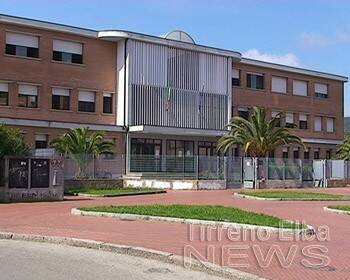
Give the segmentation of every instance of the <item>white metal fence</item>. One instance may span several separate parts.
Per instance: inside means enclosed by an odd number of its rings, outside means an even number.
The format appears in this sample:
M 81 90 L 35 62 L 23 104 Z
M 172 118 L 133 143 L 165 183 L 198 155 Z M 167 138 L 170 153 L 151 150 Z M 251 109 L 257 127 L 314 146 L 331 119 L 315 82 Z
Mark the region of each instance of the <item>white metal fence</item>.
M 162 155 L 158 156 L 148 155 L 132 155 L 126 158 L 124 155 L 112 155 L 95 157 L 90 155 L 76 155 L 65 159 L 64 167 L 65 175 L 65 179 L 73 179 L 79 177 L 101 179 L 112 179 L 121 178 L 124 174 L 141 176 L 147 178 L 185 179 L 212 180 L 224 180 L 238 182 L 242 182 L 246 180 L 282 181 L 289 180 L 296 180 L 306 182 L 321 182 L 323 186 L 326 180 L 333 180 L 350 179 L 350 162 L 341 160 L 312 160 L 269 158 L 250 158 L 215 156 L 176 156 Z

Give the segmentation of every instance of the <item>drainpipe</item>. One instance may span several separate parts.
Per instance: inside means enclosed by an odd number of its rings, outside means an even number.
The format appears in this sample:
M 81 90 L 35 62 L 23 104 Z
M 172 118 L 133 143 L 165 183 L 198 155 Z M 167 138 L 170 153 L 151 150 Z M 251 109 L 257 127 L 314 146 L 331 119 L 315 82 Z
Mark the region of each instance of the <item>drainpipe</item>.
M 123 111 L 124 117 L 123 116 L 124 122 L 124 128 L 126 132 L 126 136 L 124 140 L 124 152 L 125 150 L 124 161 L 125 170 L 124 172 L 125 174 L 129 172 L 128 157 L 128 145 L 129 139 L 128 135 L 129 131 L 128 127 L 126 123 L 126 98 L 127 98 L 126 94 L 127 84 L 126 86 L 127 78 L 126 80 L 127 68 L 127 44 L 128 38 L 126 38 L 124 42 L 124 87 L 124 113 Z

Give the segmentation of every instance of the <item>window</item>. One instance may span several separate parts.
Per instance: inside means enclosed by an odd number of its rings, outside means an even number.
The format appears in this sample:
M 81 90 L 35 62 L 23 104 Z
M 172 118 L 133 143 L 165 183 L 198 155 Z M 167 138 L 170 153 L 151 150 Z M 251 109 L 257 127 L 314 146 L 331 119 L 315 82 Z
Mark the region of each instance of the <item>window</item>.
M 61 110 L 69 110 L 70 108 L 70 91 L 69 89 L 61 88 L 52 88 L 52 109 Z
M 322 131 L 322 117 L 316 116 L 314 120 L 314 131 L 318 132 Z
M 309 149 L 305 149 L 304 152 L 304 159 L 309 159 L 310 155 Z
M 285 147 L 283 148 L 282 149 L 282 158 L 284 159 L 288 159 L 288 149 L 289 148 Z
M 305 81 L 297 80 L 293 80 L 293 95 L 303 96 L 307 96 L 308 94 L 307 87 L 308 89 L 308 83 Z
M 320 154 L 319 149 L 315 149 L 314 152 L 314 159 L 320 159 Z
M 308 114 L 299 114 L 299 128 L 302 129 L 306 129 L 308 128 L 307 115 Z
M 334 132 L 334 118 L 327 118 L 327 124 L 326 131 L 329 132 Z
M 246 108 L 240 108 L 239 107 L 238 112 L 239 117 L 241 117 L 247 120 L 249 119 L 249 110 Z
M 280 116 L 276 117 L 278 116 L 277 115 L 281 112 L 273 111 L 272 110 L 271 117 L 273 118 L 277 117 L 279 119 L 278 120 L 275 126 L 276 127 L 281 127 L 281 123 Z
M 35 148 L 38 149 L 46 149 L 47 147 L 47 143 L 48 143 L 47 139 L 47 135 L 43 134 L 38 134 L 36 135 L 35 136 Z
M 83 112 L 95 112 L 95 92 L 91 91 L 79 91 L 79 98 L 78 107 L 78 111 Z
M 113 112 L 112 108 L 113 104 L 112 94 L 108 93 L 104 93 L 103 96 L 103 113 L 111 113 Z
M 271 158 L 275 158 L 275 150 L 271 150 L 273 151 L 270 151 L 268 157 Z
M 326 84 L 315 83 L 315 96 L 321 98 L 328 98 L 328 85 Z
M 192 141 L 172 140 L 167 140 L 166 143 L 167 150 L 166 153 L 167 155 L 180 156 L 192 156 L 194 151 L 194 142 Z
M 331 150 L 327 150 L 326 153 L 326 159 L 331 159 L 332 150 L 331 152 Z
M 65 41 L 57 40 L 53 40 L 53 60 L 58 61 L 66 62 L 67 63 L 71 63 L 82 64 L 83 62 L 83 45 L 80 43 Z
M 236 69 L 232 69 L 232 86 L 240 86 L 240 70 Z
M 285 127 L 290 128 L 294 128 L 294 114 L 292 113 L 286 113 L 286 120 Z
M 19 101 L 18 106 L 20 107 L 37 108 L 38 106 L 37 98 L 38 92 L 38 87 L 34 85 L 20 84 L 18 87 L 18 97 Z
M 271 89 L 272 92 L 281 93 L 287 93 L 287 78 L 279 77 L 272 76 Z
M 295 159 L 299 159 L 299 148 L 294 148 L 293 151 L 293 158 Z
M 213 156 L 217 155 L 216 142 L 203 141 L 199 141 L 198 144 L 198 155 L 201 156 Z
M 264 75 L 262 74 L 258 74 L 248 73 L 247 76 L 247 86 L 248 88 L 257 89 L 264 89 Z
M 39 56 L 39 37 L 35 36 L 16 33 L 12 33 L 8 32 L 6 34 L 6 54 L 27 57 L 38 58 Z
M 9 102 L 8 87 L 8 83 L 0 83 L 0 106 L 8 106 Z

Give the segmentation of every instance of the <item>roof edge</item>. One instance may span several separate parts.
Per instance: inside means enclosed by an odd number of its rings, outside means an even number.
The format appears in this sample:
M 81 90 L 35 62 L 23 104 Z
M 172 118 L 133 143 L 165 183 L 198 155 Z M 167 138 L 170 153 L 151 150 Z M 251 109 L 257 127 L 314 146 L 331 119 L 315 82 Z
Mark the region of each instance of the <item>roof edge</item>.
M 170 39 L 141 33 L 123 30 L 103 30 L 98 32 L 98 37 L 106 40 L 117 41 L 123 39 L 132 39 L 147 42 L 164 45 L 176 47 L 193 50 L 225 56 L 231 57 L 240 60 L 241 58 L 241 53 L 234 51 L 203 45 L 184 42 Z
M 241 61 L 240 62 L 244 64 L 247 64 L 257 66 L 264 67 L 290 72 L 307 75 L 317 77 L 345 82 L 348 82 L 348 77 L 335 74 L 318 71 L 313 70 L 304 68 L 296 67 L 280 64 L 269 62 L 251 59 L 242 57 Z

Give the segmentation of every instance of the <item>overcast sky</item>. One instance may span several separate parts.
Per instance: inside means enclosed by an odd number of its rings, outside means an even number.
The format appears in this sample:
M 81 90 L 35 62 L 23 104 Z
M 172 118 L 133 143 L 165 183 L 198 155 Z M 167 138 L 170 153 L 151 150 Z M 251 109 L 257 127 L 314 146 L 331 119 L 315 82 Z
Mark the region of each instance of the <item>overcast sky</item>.
M 239 51 L 245 56 L 289 65 L 298 66 L 341 75 L 350 76 L 350 1 L 296 0 L 285 1 L 281 0 L 230 1 L 220 0 L 126 0 L 122 1 L 86 0 L 62 0 L 58 1 L 42 0 L 23 1 L 15 0 L 0 0 L 0 13 L 21 16 L 94 29 L 125 29 L 138 32 L 156 35 L 160 35 L 172 30 L 179 29 L 186 31 L 194 38 L 197 43 Z M 350 117 L 350 86 L 346 84 L 345 93 L 345 115 Z

